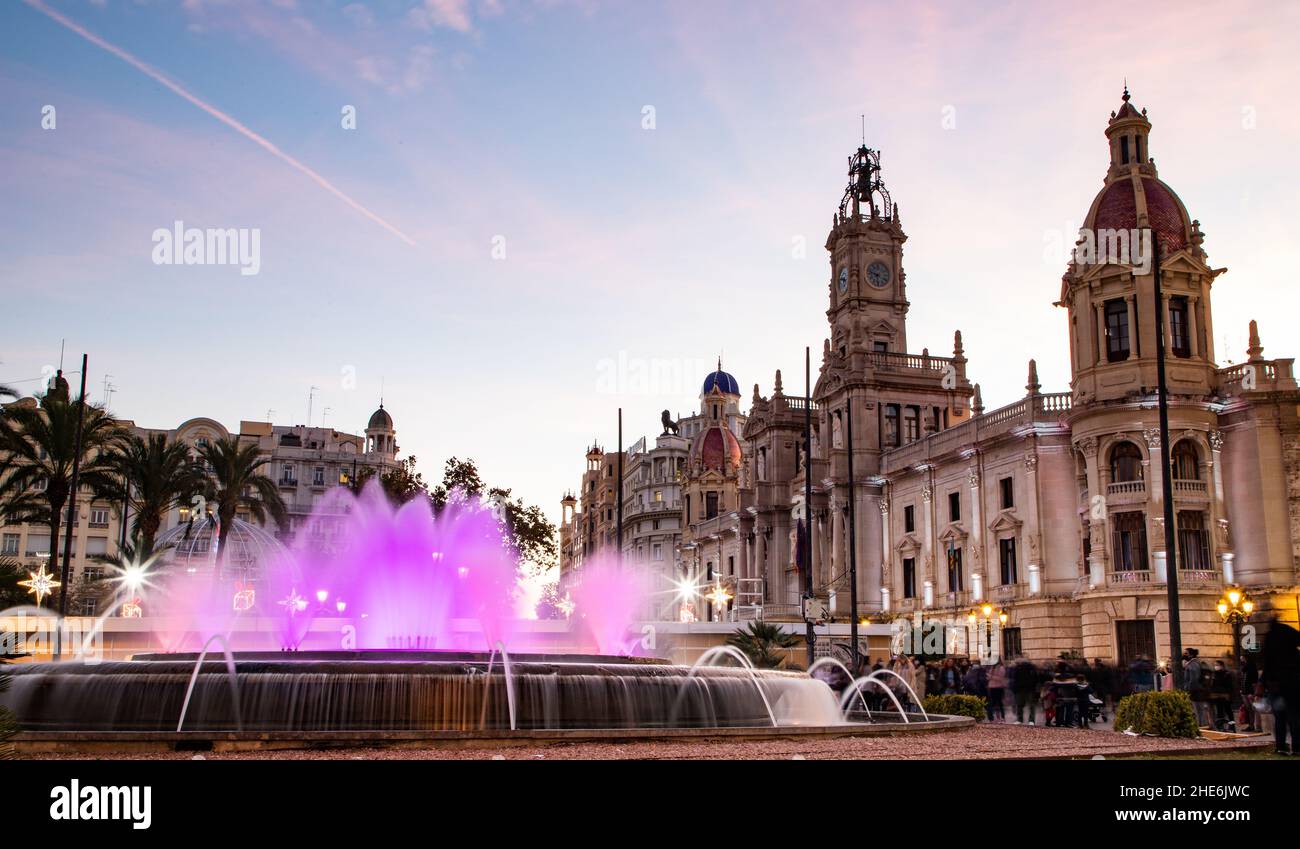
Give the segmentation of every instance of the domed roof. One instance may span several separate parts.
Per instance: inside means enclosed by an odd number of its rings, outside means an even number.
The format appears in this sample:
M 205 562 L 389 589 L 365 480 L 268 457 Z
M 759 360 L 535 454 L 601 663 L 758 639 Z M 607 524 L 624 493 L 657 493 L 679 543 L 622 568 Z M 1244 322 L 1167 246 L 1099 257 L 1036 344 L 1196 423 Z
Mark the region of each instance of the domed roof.
M 713 425 L 697 435 L 691 449 L 692 459 L 698 461 L 701 468 L 706 471 L 711 470 L 725 473 L 729 469 L 739 469 L 742 459 L 742 451 L 739 441 L 731 430 L 721 425 Z
M 379 408 L 373 413 L 368 422 L 367 429 L 376 429 L 393 430 L 393 421 L 391 417 L 384 408 L 381 401 Z
M 1119 230 L 1132 230 L 1138 226 L 1137 193 L 1139 186 L 1143 195 L 1150 225 L 1159 236 L 1164 251 L 1171 252 L 1185 247 L 1188 242 L 1188 217 L 1181 202 L 1168 186 L 1155 177 L 1143 176 L 1136 180 L 1127 176 L 1116 180 L 1102 190 L 1093 205 L 1091 227 L 1093 231 L 1110 229 Z
M 720 361 L 718 369 L 705 378 L 701 391 L 701 395 L 707 395 L 716 388 L 725 394 L 741 395 L 737 380 L 730 374 L 722 370 Z

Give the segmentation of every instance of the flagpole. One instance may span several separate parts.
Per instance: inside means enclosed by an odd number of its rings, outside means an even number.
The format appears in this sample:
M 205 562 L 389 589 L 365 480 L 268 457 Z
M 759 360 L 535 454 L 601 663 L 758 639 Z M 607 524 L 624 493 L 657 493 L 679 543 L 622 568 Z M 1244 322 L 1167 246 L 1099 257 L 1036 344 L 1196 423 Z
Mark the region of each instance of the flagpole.
M 807 663 L 810 669 L 814 661 L 816 637 L 813 621 L 811 617 L 811 604 L 813 597 L 813 583 L 811 571 L 812 557 L 812 524 L 811 519 L 812 481 L 811 424 L 811 386 L 810 347 L 805 347 L 805 391 L 804 458 L 805 490 L 803 517 L 804 527 L 803 588 L 806 629 Z

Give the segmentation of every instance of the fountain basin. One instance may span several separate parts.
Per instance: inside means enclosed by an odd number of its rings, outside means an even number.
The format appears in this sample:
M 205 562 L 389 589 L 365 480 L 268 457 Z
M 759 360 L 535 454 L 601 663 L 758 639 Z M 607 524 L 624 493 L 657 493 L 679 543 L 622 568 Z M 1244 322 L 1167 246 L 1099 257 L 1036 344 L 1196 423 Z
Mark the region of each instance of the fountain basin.
M 471 652 L 367 650 L 358 652 L 235 652 L 233 680 L 222 656 L 141 654 L 128 661 L 93 663 L 35 663 L 15 665 L 12 686 L 0 701 L 16 713 L 25 733 L 89 734 L 201 732 L 315 734 L 357 733 L 510 732 L 513 699 L 514 731 L 832 727 L 843 723 L 834 693 L 825 683 L 794 672 L 723 667 L 689 668 L 651 659 L 581 655 L 512 655 L 508 678 L 500 656 Z M 196 666 L 198 670 L 182 729 L 177 727 Z

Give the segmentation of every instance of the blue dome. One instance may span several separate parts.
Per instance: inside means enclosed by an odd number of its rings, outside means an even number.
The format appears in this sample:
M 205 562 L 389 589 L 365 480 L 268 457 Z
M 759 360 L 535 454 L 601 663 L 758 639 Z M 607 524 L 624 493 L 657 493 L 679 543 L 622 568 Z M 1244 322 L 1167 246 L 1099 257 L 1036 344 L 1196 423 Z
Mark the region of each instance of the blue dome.
M 703 383 L 701 394 L 705 395 L 711 392 L 715 387 L 725 394 L 741 395 L 736 379 L 730 374 L 720 369 L 716 371 L 708 375 Z

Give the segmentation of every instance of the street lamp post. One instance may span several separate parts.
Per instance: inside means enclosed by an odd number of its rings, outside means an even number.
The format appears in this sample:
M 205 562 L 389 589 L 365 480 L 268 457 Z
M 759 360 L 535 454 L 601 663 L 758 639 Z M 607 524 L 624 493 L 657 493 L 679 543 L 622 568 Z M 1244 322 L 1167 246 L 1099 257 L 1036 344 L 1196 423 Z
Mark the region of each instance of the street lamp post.
M 1229 586 L 1217 604 L 1217 609 L 1222 621 L 1231 625 L 1233 630 L 1233 647 L 1234 659 L 1237 675 L 1241 676 L 1242 662 L 1242 626 L 1253 614 L 1254 602 L 1246 597 L 1245 593 L 1237 586 Z
M 992 622 L 996 619 L 1000 625 L 1005 625 L 1008 620 L 1008 614 L 1002 610 L 998 610 L 995 614 L 993 605 L 986 602 L 978 609 L 972 608 L 967 617 L 969 625 L 975 629 L 977 641 L 979 639 L 978 624 L 981 620 L 984 624 L 987 640 L 981 641 L 986 647 L 983 655 L 988 658 L 992 658 L 993 646 Z

